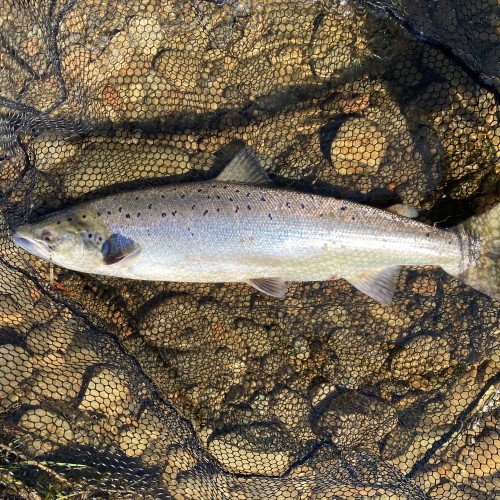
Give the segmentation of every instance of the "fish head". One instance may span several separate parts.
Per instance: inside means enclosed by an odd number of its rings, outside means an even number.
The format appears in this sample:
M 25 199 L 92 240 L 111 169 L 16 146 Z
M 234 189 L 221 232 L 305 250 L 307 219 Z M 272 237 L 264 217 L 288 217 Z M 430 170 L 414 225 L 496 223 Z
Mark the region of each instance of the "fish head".
M 72 211 L 61 211 L 32 223 L 19 226 L 12 231 L 11 236 L 14 243 L 36 256 L 60 266 L 79 271 L 90 272 L 103 263 L 104 257 L 102 249 L 110 235 L 110 232 L 94 210 L 74 210 Z

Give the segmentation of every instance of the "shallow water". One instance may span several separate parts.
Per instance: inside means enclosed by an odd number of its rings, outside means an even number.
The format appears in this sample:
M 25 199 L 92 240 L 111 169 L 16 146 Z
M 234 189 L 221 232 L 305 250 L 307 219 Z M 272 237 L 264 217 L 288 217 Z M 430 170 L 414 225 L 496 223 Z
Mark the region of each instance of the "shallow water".
M 499 84 L 491 63 L 497 38 L 488 2 L 455 4 L 453 9 L 424 2 L 384 2 L 387 15 L 369 2 L 261 2 L 125 3 L 118 1 L 57 3 L 46 9 L 7 4 L 2 20 L 0 128 L 4 152 L 0 164 L 3 218 L 0 263 L 0 487 L 9 495 L 34 489 L 41 494 L 72 493 L 187 498 L 351 498 L 356 495 L 380 498 L 493 498 L 498 464 L 498 304 L 436 269 L 410 268 L 401 275 L 393 307 L 380 306 L 342 281 L 290 285 L 284 302 L 268 298 L 244 285 L 147 283 L 101 278 L 55 269 L 59 288 L 49 287 L 47 265 L 15 248 L 7 236 L 7 228 L 30 217 L 121 189 L 214 177 L 244 144 L 259 152 L 267 171 L 279 186 L 338 196 L 382 207 L 398 201 L 415 204 L 423 221 L 447 227 L 498 202 Z

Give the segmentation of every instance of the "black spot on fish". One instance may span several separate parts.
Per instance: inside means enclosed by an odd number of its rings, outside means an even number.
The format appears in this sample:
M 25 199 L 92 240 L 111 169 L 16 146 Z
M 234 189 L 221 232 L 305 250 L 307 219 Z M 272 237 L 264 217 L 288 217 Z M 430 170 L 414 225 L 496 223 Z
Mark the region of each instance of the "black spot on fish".
M 247 192 L 246 196 L 249 197 L 250 196 L 250 192 Z
M 100 236 L 99 235 L 98 241 L 101 242 L 103 241 L 103 238 Z
M 229 201 L 231 201 L 232 203 L 233 199 L 232 196 L 231 198 L 230 196 Z
M 140 217 L 141 215 L 141 214 L 139 211 L 137 214 L 137 217 Z
M 450 241 L 448 241 L 448 243 L 450 246 L 452 242 Z
M 235 192 L 238 193 L 241 191 L 238 189 L 236 189 Z
M 177 212 L 176 210 L 171 212 L 173 217 L 174 216 L 175 216 Z
M 301 204 L 301 209 L 304 209 L 305 207 L 305 206 L 302 202 Z
M 130 214 L 127 213 L 126 216 L 126 218 L 130 219 Z
M 426 237 L 429 237 L 430 235 L 430 233 L 426 233 Z
M 249 205 L 247 205 L 247 209 L 250 210 L 251 210 L 251 206 Z
M 67 221 L 70 222 L 74 219 L 72 218 L 68 218 Z
M 220 208 L 217 208 L 216 211 L 219 212 L 220 212 Z
M 86 219 L 86 215 L 82 215 L 82 219 Z
M 239 210 L 239 206 L 236 206 L 235 211 L 236 214 Z
M 355 217 L 354 216 L 350 218 L 352 219 L 350 220 L 355 221 Z
M 181 197 L 183 200 L 185 198 L 185 194 L 182 194 Z
M 151 211 L 152 208 L 152 204 L 149 204 L 148 207 Z
M 161 215 L 162 217 L 166 217 L 166 213 L 164 212 L 162 212 Z
M 211 196 L 207 195 L 207 200 L 210 200 L 211 198 Z
M 57 225 L 61 224 L 61 221 L 57 221 Z
M 219 201 L 221 199 L 220 195 L 217 195 L 216 197 Z
M 109 215 L 111 215 L 111 211 L 108 210 L 107 213 Z
M 270 219 L 271 220 L 273 220 L 271 213 L 269 213 L 268 216 Z
M 322 213 L 318 216 L 323 217 L 323 213 Z
M 196 205 L 192 205 L 192 210 L 194 210 Z
M 202 192 L 202 190 L 200 187 L 198 190 L 198 193 Z
M 135 199 L 138 200 L 139 200 L 139 196 L 136 196 Z
M 118 211 L 121 213 L 122 211 L 122 207 L 119 207 Z
M 207 215 L 208 214 L 208 210 L 206 210 L 203 212 L 203 216 Z
M 101 217 L 101 213 L 99 212 L 97 212 L 97 216 L 100 217 Z
M 224 184 L 223 189 L 227 189 L 227 187 L 229 186 L 225 185 Z
M 341 212 L 342 211 L 344 211 L 348 208 L 345 206 L 344 206 L 340 207 Z
M 261 197 L 260 201 L 264 202 L 267 200 L 263 197 Z
M 292 207 L 291 206 L 289 202 L 286 202 L 286 207 L 288 208 Z
M 164 199 L 165 197 L 165 195 L 161 195 L 161 198 Z

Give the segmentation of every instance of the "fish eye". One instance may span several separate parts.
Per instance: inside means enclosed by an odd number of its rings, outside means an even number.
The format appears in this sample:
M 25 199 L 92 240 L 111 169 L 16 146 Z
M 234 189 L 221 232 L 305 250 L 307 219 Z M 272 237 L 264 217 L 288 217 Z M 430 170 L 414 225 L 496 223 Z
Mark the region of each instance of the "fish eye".
M 54 236 L 50 230 L 46 229 L 44 229 L 41 234 L 41 238 L 46 242 L 48 243 L 52 243 L 54 240 Z

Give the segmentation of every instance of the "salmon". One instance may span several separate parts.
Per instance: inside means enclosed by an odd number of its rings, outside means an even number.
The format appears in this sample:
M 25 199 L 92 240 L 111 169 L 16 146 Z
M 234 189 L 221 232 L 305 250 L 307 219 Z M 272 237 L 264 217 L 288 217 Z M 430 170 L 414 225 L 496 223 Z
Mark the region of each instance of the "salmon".
M 237 154 L 217 178 L 210 181 L 184 183 L 126 191 L 77 205 L 16 228 L 12 233 L 13 241 L 28 252 L 62 267 L 82 272 L 132 279 L 185 282 L 245 282 L 262 292 L 278 298 L 284 297 L 286 281 L 318 281 L 341 278 L 382 304 L 390 305 L 401 266 L 437 266 L 496 300 L 500 300 L 500 204 L 495 205 L 489 212 L 476 216 L 449 230 L 439 229 L 414 220 L 412 207 L 400 205 L 384 210 L 336 198 L 277 188 L 262 168 L 256 154 L 248 147 Z

